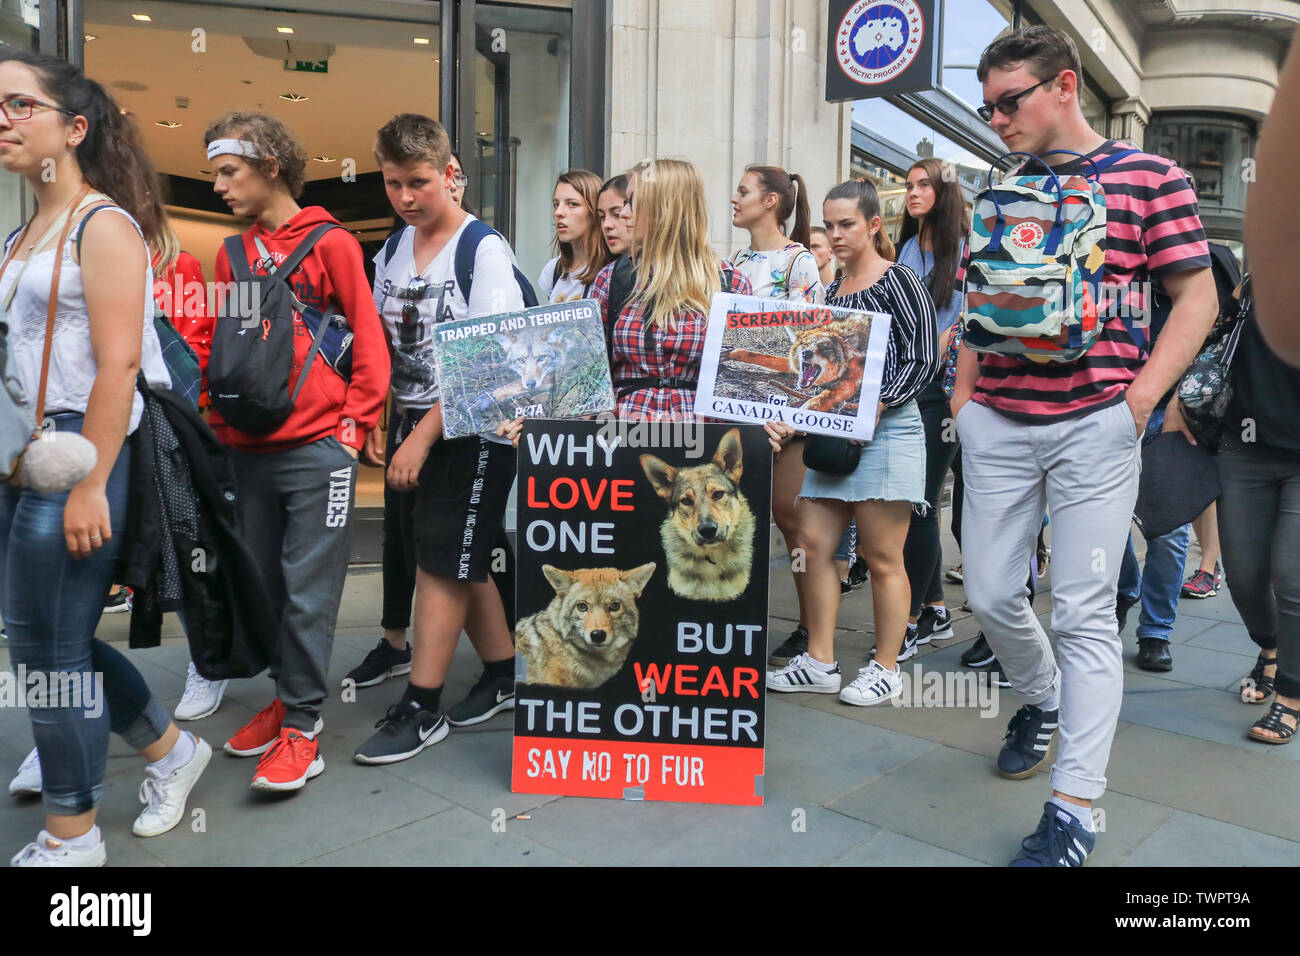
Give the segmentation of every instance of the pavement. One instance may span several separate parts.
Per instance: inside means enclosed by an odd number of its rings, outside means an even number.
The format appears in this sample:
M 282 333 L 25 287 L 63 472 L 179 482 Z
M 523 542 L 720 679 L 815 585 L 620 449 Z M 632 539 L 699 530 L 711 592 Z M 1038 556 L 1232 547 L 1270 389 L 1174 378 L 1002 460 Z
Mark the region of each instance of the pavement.
M 1022 782 L 1001 779 L 992 765 L 1016 702 L 1009 690 L 984 689 L 985 718 L 976 706 L 851 707 L 828 695 L 767 696 L 765 803 L 761 808 L 613 801 L 510 793 L 511 718 L 508 712 L 480 726 L 460 730 L 412 760 L 382 768 L 357 766 L 350 755 L 401 692 L 400 681 L 359 690 L 350 704 L 336 693 L 326 707 L 322 747 L 327 771 L 295 796 L 262 795 L 247 789 L 255 763 L 219 753 L 221 743 L 271 699 L 271 684 L 260 678 L 232 682 L 216 715 L 184 726 L 206 738 L 218 752 L 191 797 L 185 823 L 163 836 L 143 840 L 130 834 L 144 761 L 114 737 L 100 813 L 111 865 L 560 865 L 607 864 L 1004 866 L 1035 826 L 1050 789 L 1045 770 Z M 1245 729 L 1266 711 L 1241 703 L 1236 688 L 1256 654 L 1224 588 L 1215 599 L 1182 601 L 1172 644 L 1174 670 L 1156 676 L 1136 669 L 1135 609 L 1125 632 L 1125 694 L 1108 772 L 1109 790 L 1097 803 L 1099 830 L 1092 866 L 1300 865 L 1300 820 L 1284 795 L 1300 788 L 1300 746 L 1268 746 L 1248 741 Z M 329 677 L 334 687 L 378 640 L 382 581 L 377 568 L 357 567 L 347 579 Z M 183 690 L 188 653 L 175 620 L 169 616 L 162 648 L 127 652 L 170 710 Z M 903 669 L 957 673 L 960 656 L 978 631 L 959 585 L 947 585 L 955 637 L 927 647 Z M 850 677 L 874 645 L 869 585 L 845 597 L 836 644 L 841 667 Z M 0 795 L 0 850 L 6 856 L 34 838 L 44 819 L 41 802 Z M 0 707 L 0 777 L 5 782 L 32 745 L 26 711 Z M 771 572 L 770 633 L 773 647 L 793 628 L 795 603 L 789 569 L 775 562 Z M 443 699 L 458 700 L 478 676 L 477 658 L 462 639 Z M 125 648 L 127 614 L 104 616 L 98 636 Z M 1050 569 L 1034 605 L 1045 625 L 1050 623 Z M 945 537 L 946 567 L 958 560 L 955 542 Z M 8 668 L 8 653 L 0 642 L 0 667 Z

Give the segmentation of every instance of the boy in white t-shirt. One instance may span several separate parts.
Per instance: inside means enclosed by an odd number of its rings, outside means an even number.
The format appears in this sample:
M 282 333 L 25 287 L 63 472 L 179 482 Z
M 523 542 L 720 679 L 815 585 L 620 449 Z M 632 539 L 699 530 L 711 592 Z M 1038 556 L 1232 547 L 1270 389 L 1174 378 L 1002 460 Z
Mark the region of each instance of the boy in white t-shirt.
M 356 751 L 355 760 L 365 764 L 386 764 L 406 759 L 446 737 L 450 725 L 476 724 L 513 705 L 513 641 L 501 593 L 489 577 L 515 472 L 514 448 L 478 436 L 451 440 L 443 437 L 437 378 L 433 362 L 435 324 L 524 308 L 512 251 L 495 231 L 478 238 L 468 295 L 456 276 L 455 261 L 459 242 L 482 228 L 450 198 L 456 175 L 447 134 L 437 121 L 415 114 L 398 114 L 378 132 L 375 148 L 390 202 L 408 226 L 376 256 L 375 302 L 392 342 L 395 447 L 387 462 L 387 484 L 397 492 L 411 492 L 415 498 L 407 517 L 416 568 L 414 640 L 409 683 L 400 701 L 390 707 L 377 732 Z M 486 669 L 468 697 L 444 714 L 441 708 L 442 689 L 461 630 L 466 629 Z

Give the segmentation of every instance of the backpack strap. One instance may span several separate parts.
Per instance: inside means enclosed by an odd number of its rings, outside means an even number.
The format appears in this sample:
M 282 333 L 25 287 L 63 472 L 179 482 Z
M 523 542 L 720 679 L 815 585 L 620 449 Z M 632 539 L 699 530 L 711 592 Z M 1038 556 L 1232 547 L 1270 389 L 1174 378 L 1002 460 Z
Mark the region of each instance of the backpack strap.
M 383 265 L 386 267 L 400 244 L 401 238 L 405 231 L 406 227 L 402 226 L 392 233 L 387 239 L 384 244 L 382 252 L 383 256 Z
M 334 229 L 343 229 L 340 223 L 324 223 L 313 229 L 279 266 L 270 266 L 268 271 L 272 274 L 283 273 L 287 275 L 293 272 L 301 263 L 316 244 L 325 234 Z M 254 237 L 260 252 L 264 249 L 259 237 Z M 269 253 L 263 253 L 269 259 Z
M 1093 164 L 1099 173 L 1124 160 L 1132 156 L 1140 153 L 1142 151 L 1135 148 L 1129 148 L 1117 152 L 1097 160 L 1092 160 Z
M 241 235 L 227 236 L 223 241 L 223 246 L 226 252 L 229 265 L 236 280 L 245 281 L 252 277 L 251 269 Z
M 77 261 L 80 262 L 81 255 L 82 241 L 86 226 L 93 215 L 98 212 L 112 205 L 111 203 L 100 203 L 102 204 L 92 206 L 85 214 L 79 223 L 75 239 L 75 246 Z
M 481 220 L 474 218 L 465 228 L 458 241 L 454 256 L 454 273 L 457 285 L 468 304 L 472 286 L 474 265 L 478 248 L 482 241 L 490 236 L 501 234 Z M 513 273 L 526 309 L 538 306 L 538 299 L 530 283 L 517 266 L 513 266 Z
M 326 327 L 334 315 L 334 309 L 328 308 L 324 315 L 316 333 L 312 338 L 312 344 L 305 359 L 294 388 L 290 398 L 290 405 L 295 406 L 298 395 L 306 381 L 311 367 L 324 339 Z

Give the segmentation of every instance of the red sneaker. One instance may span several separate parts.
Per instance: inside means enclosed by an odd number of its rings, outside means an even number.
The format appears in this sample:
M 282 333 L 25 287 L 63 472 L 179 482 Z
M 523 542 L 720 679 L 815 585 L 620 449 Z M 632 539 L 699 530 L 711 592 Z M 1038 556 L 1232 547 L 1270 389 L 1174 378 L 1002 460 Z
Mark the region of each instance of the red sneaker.
M 253 756 L 266 752 L 278 738 L 285 713 L 285 707 L 277 696 L 269 706 L 260 711 L 225 743 L 224 750 L 234 756 Z
M 322 773 L 324 769 L 324 759 L 319 755 L 317 741 L 306 737 L 299 731 L 293 728 L 282 728 L 277 739 L 258 764 L 251 785 L 252 789 L 270 791 L 291 791 L 301 789 L 308 780 Z
M 1182 585 L 1181 592 L 1182 597 L 1197 599 L 1204 599 L 1216 596 L 1219 589 L 1219 581 L 1217 575 L 1199 569 L 1191 578 Z

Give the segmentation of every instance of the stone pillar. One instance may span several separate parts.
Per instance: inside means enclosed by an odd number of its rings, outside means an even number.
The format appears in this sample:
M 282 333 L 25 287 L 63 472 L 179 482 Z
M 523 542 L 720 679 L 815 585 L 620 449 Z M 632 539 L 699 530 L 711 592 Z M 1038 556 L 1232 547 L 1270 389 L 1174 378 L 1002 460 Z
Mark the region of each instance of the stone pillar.
M 827 104 L 824 99 L 827 0 L 612 0 L 609 27 L 608 168 L 612 175 L 649 156 L 690 159 L 700 169 L 708 193 L 712 241 L 719 254 L 727 255 L 747 243 L 746 233 L 730 228 L 730 198 L 746 164 L 776 164 L 805 177 L 812 201 L 814 222 L 820 221 L 820 199 L 828 189 L 848 176 L 851 121 L 849 104 Z
M 1144 139 L 1151 112 L 1145 102 L 1138 96 L 1113 103 L 1109 134 L 1110 138 L 1129 142 L 1141 148 L 1145 148 Z

